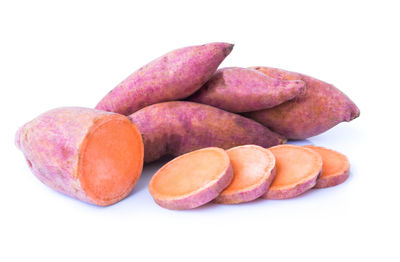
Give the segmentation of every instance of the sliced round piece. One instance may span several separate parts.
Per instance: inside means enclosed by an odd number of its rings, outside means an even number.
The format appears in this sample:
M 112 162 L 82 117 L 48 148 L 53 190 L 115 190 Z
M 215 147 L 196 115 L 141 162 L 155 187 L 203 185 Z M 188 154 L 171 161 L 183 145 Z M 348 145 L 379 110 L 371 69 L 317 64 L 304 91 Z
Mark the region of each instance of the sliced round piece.
M 218 196 L 222 190 L 226 188 L 231 183 L 233 176 L 232 167 L 227 153 L 222 148 L 210 147 L 190 152 L 180 156 L 169 162 L 160 169 L 156 173 L 152 178 L 149 184 L 149 190 L 156 203 L 165 208 L 172 209 L 189 209 L 197 207 L 209 202 Z
M 322 159 L 319 154 L 312 150 L 304 147 L 292 145 L 279 145 L 268 149 L 274 154 L 276 161 L 276 176 L 267 193 L 263 195 L 264 198 L 273 199 L 285 199 L 294 197 L 299 195 L 314 187 L 314 186 L 322 168 Z
M 225 204 L 234 204 L 251 201 L 261 196 L 266 193 L 271 183 L 275 176 L 275 157 L 268 149 L 255 145 L 245 145 L 232 148 L 227 151 L 229 157 L 233 168 L 233 179 L 230 185 L 225 189 L 221 193 L 215 200 L 215 202 Z
M 303 147 L 307 147 L 317 152 L 322 158 L 323 163 L 321 175 L 319 177 L 315 186 L 315 188 L 322 188 L 334 186 L 343 183 L 349 176 L 350 164 L 346 156 L 336 151 L 326 148 L 309 145 Z

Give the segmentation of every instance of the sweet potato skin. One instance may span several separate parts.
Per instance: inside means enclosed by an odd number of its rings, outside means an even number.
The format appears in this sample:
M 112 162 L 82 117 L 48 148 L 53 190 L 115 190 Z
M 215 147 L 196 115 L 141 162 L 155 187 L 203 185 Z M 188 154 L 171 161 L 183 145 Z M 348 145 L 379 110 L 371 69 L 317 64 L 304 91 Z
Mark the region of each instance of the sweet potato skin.
M 327 177 L 318 179 L 316 185 L 313 187 L 318 188 L 325 188 L 335 186 L 340 184 L 347 180 L 349 176 L 350 172 L 350 170 L 348 170 L 343 173 L 343 174 L 336 176 Z
M 202 86 L 214 73 L 220 64 L 233 48 L 233 44 L 223 43 L 211 43 L 206 45 L 186 47 L 172 51 L 144 66 L 132 74 L 112 90 L 97 104 L 96 109 L 114 112 L 126 115 L 128 115 L 146 106 L 161 102 L 176 100 L 186 98 Z
M 299 184 L 294 187 L 285 189 L 275 190 L 270 190 L 261 197 L 268 199 L 276 199 L 274 200 L 292 198 L 304 193 L 305 192 L 312 188 L 316 185 L 317 178 L 318 176 L 311 178 L 307 181 L 303 183 Z
M 249 191 L 240 192 L 236 194 L 224 195 L 219 195 L 214 201 L 214 202 L 222 204 L 235 204 L 244 202 L 248 202 L 258 198 L 264 195 L 268 190 L 276 174 L 276 170 L 275 168 L 271 170 L 271 174 L 269 176 L 267 180 L 266 180 L 261 184 L 256 186 L 253 190 Z
M 260 110 L 273 107 L 293 98 L 301 93 L 305 91 L 305 83 L 301 80 L 286 81 L 272 78 L 256 70 L 236 67 L 219 69 L 206 84 L 187 100 L 210 105 L 229 111 L 239 113 Z
M 286 142 L 284 138 L 258 123 L 250 119 L 210 106 L 192 102 L 182 101 L 177 101 L 173 102 L 166 102 L 148 106 L 128 116 L 139 129 L 142 135 L 144 144 L 144 162 L 147 163 L 154 161 L 165 155 L 170 155 L 177 156 L 195 150 L 206 147 L 218 147 L 226 149 L 236 146 L 248 144 L 254 144 L 264 147 L 268 147 Z
M 65 107 L 51 110 L 41 115 L 29 122 L 19 129 L 16 135 L 15 140 L 17 146 L 23 153 L 27 161 L 30 168 L 36 177 L 42 182 L 53 189 L 77 199 L 93 204 L 100 205 L 108 205 L 117 202 L 125 197 L 130 191 L 120 197 L 109 202 L 100 203 L 95 201 L 87 196 L 80 183 L 78 175 L 79 148 L 92 125 L 97 121 L 110 116 L 120 117 L 124 121 L 130 121 L 124 116 L 111 113 L 87 108 L 73 107 Z
M 303 139 L 317 135 L 326 131 L 338 124 L 344 121 L 350 121 L 358 117 L 360 112 L 356 105 L 342 92 L 332 85 L 311 77 L 304 75 L 275 68 L 261 67 L 252 67 L 255 69 L 273 78 L 288 80 L 303 80 L 306 84 L 306 88 L 305 92 L 291 100 L 272 108 L 248 113 L 246 116 L 255 120 L 270 128 L 274 131 L 283 135 L 289 139 Z

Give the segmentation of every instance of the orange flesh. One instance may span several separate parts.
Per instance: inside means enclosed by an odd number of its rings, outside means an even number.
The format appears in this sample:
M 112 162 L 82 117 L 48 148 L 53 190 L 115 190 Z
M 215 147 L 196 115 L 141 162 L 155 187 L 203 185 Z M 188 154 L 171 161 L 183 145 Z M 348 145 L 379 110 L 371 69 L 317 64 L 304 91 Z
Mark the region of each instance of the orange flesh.
M 213 180 L 217 179 L 226 171 L 229 166 L 229 160 L 224 150 L 215 148 L 209 148 L 201 150 L 194 151 L 177 158 L 173 160 L 159 170 L 153 177 L 149 186 L 152 196 L 155 192 L 159 197 L 172 197 L 183 196 L 191 193 L 204 187 Z
M 349 169 L 350 165 L 346 156 L 338 152 L 328 149 L 320 147 L 312 146 L 304 146 L 311 149 L 317 152 L 322 158 L 323 163 L 322 172 L 320 177 L 322 178 L 332 176 L 340 175 L 347 171 Z
M 140 133 L 136 127 L 129 120 L 114 115 L 109 117 L 105 117 L 94 124 L 89 131 L 81 146 L 78 173 L 81 185 L 88 197 L 98 204 L 104 204 L 113 203 L 113 200 L 118 199 L 132 189 L 140 176 L 143 164 L 143 145 Z
M 233 170 L 234 175 L 233 179 L 231 183 L 221 194 L 229 194 L 249 188 L 261 182 L 270 172 L 273 168 L 275 163 L 274 157 L 270 151 L 260 148 L 257 146 L 241 146 L 228 150 L 227 152 L 230 159 Z
M 322 164 L 322 160 L 320 156 L 315 152 L 309 149 L 302 147 L 298 146 L 286 145 L 276 146 L 268 149 L 274 154 L 276 161 L 276 176 L 270 188 L 272 189 L 277 188 L 298 184 L 298 183 L 306 180 L 311 176 L 315 176 L 321 169 Z

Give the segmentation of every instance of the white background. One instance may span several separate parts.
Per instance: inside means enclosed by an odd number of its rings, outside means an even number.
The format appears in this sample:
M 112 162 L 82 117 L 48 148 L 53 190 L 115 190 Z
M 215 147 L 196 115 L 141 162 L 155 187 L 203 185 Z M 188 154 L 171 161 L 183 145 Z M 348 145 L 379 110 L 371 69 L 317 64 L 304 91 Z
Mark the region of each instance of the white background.
M 1 111 L 0 256 L 1 261 L 163 261 L 349 261 L 399 261 L 400 208 L 399 133 L 400 14 L 395 1 L 292 1 L 167 1 L 0 1 L 0 65 Z M 311 75 L 336 85 L 358 104 L 362 116 L 350 123 L 343 123 L 323 134 L 308 140 L 314 144 L 335 149 L 347 155 L 351 162 L 351 176 L 344 184 L 329 189 L 313 190 L 297 198 L 279 201 L 261 200 L 239 205 L 209 205 L 190 211 L 171 211 L 163 209 L 154 203 L 147 189 L 149 179 L 162 162 L 145 167 L 142 177 L 131 195 L 123 201 L 106 208 L 91 206 L 60 194 L 46 187 L 31 174 L 22 154 L 14 145 L 14 135 L 18 127 L 47 110 L 62 106 L 78 106 L 93 107 L 112 88 L 131 73 L 151 60 L 173 49 L 216 41 L 234 42 L 235 48 L 221 66 L 249 66 L 262 65 L 278 67 Z

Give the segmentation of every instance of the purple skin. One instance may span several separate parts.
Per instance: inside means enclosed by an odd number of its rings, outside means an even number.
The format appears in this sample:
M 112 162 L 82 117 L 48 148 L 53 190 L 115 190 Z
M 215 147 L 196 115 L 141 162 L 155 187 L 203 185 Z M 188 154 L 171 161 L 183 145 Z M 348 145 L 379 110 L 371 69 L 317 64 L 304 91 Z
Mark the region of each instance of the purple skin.
M 144 147 L 144 162 L 147 163 L 154 161 L 165 155 L 169 155 L 178 156 L 191 151 L 206 147 L 216 147 L 227 149 L 240 145 L 253 144 L 261 146 L 265 148 L 280 144 L 285 143 L 286 139 L 258 123 L 250 119 L 210 106 L 192 102 L 180 101 L 166 102 L 149 106 L 138 111 L 129 116 L 132 121 L 139 129 L 143 139 Z
M 55 190 L 72 197 L 92 204 L 101 205 L 106 205 L 112 203 L 100 203 L 89 198 L 81 186 L 78 175 L 78 166 L 80 146 L 92 126 L 99 120 L 112 116 L 117 116 L 116 114 L 87 108 L 71 107 L 52 109 L 29 122 L 19 129 L 16 135 L 15 140 L 17 146 L 23 153 L 31 170 L 38 179 L 45 184 Z M 118 199 L 110 200 L 114 203 L 120 200 L 130 193 L 130 191 L 122 195 Z M 119 117 L 126 119 L 123 115 Z
M 347 180 L 347 179 L 349 176 L 349 170 L 348 168 L 345 172 L 339 175 L 330 176 L 322 178 L 321 176 L 317 181 L 316 186 L 315 184 L 314 188 L 325 188 L 335 186 L 340 184 Z
M 303 181 L 303 182 L 292 186 L 279 189 L 274 189 L 270 188 L 262 197 L 268 199 L 276 199 L 274 200 L 292 198 L 304 193 L 315 186 L 316 184 L 317 179 L 321 171 L 320 170 L 317 174 L 311 177 L 307 181 Z
M 348 122 L 358 117 L 360 112 L 356 105 L 343 93 L 332 85 L 311 77 L 304 75 L 275 68 L 261 67 L 253 67 L 257 70 L 273 78 L 288 80 L 303 80 L 306 84 L 306 91 L 293 99 L 272 108 L 248 113 L 246 116 L 255 120 L 289 139 L 305 139 L 317 135 L 326 131 L 338 124 L 344 121 Z
M 186 47 L 172 51 L 151 62 L 132 74 L 106 95 L 97 105 L 96 109 L 128 115 L 142 108 L 156 103 L 181 99 L 188 97 L 200 88 L 204 83 L 210 79 L 220 64 L 231 51 L 233 48 L 233 44 L 223 43 L 211 43 L 205 45 Z
M 208 184 L 207 187 L 200 189 L 195 192 L 178 199 L 167 199 L 169 200 L 158 198 L 153 196 L 153 198 L 158 205 L 165 208 L 175 210 L 179 210 L 192 209 L 203 205 L 211 201 L 217 197 L 231 182 L 233 178 L 233 173 L 232 166 L 229 164 L 228 168 L 221 175 L 219 179 L 215 180 L 212 184 Z
M 265 180 L 251 188 L 230 194 L 219 195 L 214 201 L 217 203 L 224 204 L 235 204 L 252 201 L 260 197 L 265 194 L 268 190 L 274 178 L 275 178 L 276 172 L 275 168 L 273 168 L 268 175 L 267 175 Z
M 305 91 L 305 83 L 301 80 L 282 80 L 274 79 L 256 70 L 236 67 L 219 69 L 207 83 L 187 100 L 210 105 L 232 112 L 240 113 L 243 112 L 255 111 L 273 107 L 278 105 L 295 97 Z

